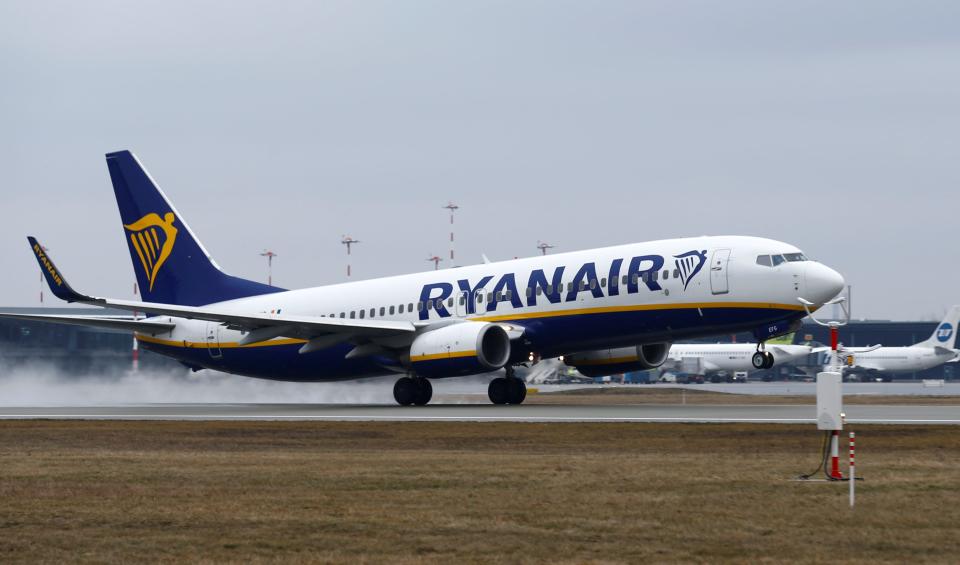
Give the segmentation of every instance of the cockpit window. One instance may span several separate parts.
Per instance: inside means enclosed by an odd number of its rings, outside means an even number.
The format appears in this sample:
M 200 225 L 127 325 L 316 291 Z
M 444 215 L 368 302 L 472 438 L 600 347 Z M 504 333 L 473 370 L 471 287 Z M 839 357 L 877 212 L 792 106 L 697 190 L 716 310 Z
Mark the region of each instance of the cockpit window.
M 782 255 L 776 254 L 778 255 L 772 255 L 773 266 L 778 266 L 786 261 Z
M 772 264 L 770 255 L 759 255 L 756 261 L 758 265 L 766 266 L 770 267 Z
M 796 262 L 807 261 L 807 258 L 801 253 L 787 253 L 783 255 L 788 262 Z

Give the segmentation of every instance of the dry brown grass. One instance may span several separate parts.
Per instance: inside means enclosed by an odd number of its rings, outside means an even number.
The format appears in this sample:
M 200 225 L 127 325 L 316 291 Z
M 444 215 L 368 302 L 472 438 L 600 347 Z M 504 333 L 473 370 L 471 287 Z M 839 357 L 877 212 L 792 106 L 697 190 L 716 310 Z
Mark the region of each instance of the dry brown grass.
M 868 479 L 860 485 L 857 510 L 848 509 L 846 484 L 801 484 L 788 480 L 815 465 L 821 437 L 807 426 L 607 424 L 198 422 L 93 422 L 5 421 L 0 423 L 0 552 L 1 562 L 282 561 L 441 563 L 478 562 L 827 562 L 955 562 L 960 554 L 960 429 L 953 427 L 860 427 L 859 473 Z
M 816 398 L 810 395 L 752 395 L 717 392 L 692 388 L 676 388 L 651 385 L 640 385 L 624 387 L 600 387 L 531 394 L 525 402 L 532 404 L 608 405 L 677 404 L 736 405 L 816 405 Z M 844 396 L 844 403 L 854 405 L 960 405 L 960 396 L 924 396 L 914 395 L 896 396 L 848 394 Z

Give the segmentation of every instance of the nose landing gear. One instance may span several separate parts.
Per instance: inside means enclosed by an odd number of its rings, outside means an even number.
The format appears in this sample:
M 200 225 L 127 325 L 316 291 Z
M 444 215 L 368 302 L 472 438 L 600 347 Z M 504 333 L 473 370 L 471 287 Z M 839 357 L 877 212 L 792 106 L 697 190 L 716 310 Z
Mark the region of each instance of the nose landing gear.
M 492 403 L 498 405 L 513 404 L 517 405 L 522 404 L 526 397 L 527 391 L 525 382 L 515 376 L 515 372 L 513 367 L 508 366 L 506 369 L 506 376 L 493 379 L 488 386 L 488 396 Z
M 775 362 L 773 355 L 765 350 L 765 343 L 762 342 L 757 345 L 757 352 L 753 354 L 751 359 L 752 365 L 755 369 L 769 369 L 773 367 Z

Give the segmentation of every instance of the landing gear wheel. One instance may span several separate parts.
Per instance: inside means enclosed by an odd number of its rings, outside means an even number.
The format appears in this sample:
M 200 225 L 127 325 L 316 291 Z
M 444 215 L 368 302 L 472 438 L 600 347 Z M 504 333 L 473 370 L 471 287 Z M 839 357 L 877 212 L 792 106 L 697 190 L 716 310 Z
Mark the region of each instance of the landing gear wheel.
M 419 388 L 416 381 L 410 377 L 402 377 L 396 381 L 393 391 L 395 401 L 402 406 L 406 406 L 414 404 L 418 397 Z
M 755 369 L 764 369 L 767 362 L 765 352 L 758 351 L 753 354 L 751 359 L 752 365 Z
M 508 403 L 516 405 L 522 404 L 526 397 L 527 391 L 525 382 L 518 378 L 515 377 L 511 378 L 507 378 L 507 391 Z
M 418 406 L 423 406 L 429 403 L 432 397 L 432 385 L 428 379 L 423 377 L 415 379 L 417 390 L 416 398 L 413 403 Z
M 771 352 L 763 351 L 764 359 L 764 364 L 763 369 L 772 369 L 775 363 L 775 360 Z
M 488 389 L 488 396 L 491 402 L 496 405 L 500 405 L 507 404 L 509 399 L 509 390 L 508 379 L 501 377 L 493 379 L 489 384 Z

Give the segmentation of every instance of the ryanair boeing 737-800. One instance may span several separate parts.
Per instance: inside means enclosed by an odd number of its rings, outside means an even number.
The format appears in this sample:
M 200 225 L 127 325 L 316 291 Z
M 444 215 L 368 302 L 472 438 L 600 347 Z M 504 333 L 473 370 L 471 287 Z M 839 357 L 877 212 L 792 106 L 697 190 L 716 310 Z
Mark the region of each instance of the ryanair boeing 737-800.
M 72 289 L 36 238 L 28 239 L 54 295 L 67 301 L 148 313 L 146 319 L 6 315 L 37 320 L 132 330 L 143 347 L 174 358 L 194 369 L 208 368 L 252 377 L 289 381 L 328 381 L 397 374 L 393 395 L 400 405 L 426 404 L 432 397 L 431 379 L 485 373 L 505 369 L 505 376 L 492 379 L 487 393 L 494 404 L 520 404 L 526 396 L 525 384 L 514 376 L 513 366 L 545 358 L 566 356 L 566 361 L 587 370 L 602 365 L 611 372 L 654 368 L 665 361 L 672 341 L 750 330 L 759 342 L 757 355 L 764 356 L 763 341 L 796 329 L 808 308 L 817 309 L 843 289 L 843 278 L 827 266 L 807 259 L 797 247 L 769 239 L 733 236 L 663 240 L 297 290 L 286 290 L 227 275 L 217 266 L 186 223 L 131 152 L 121 151 L 106 156 L 127 242 L 144 303 L 87 296 Z M 630 358 L 610 353 L 629 347 Z

